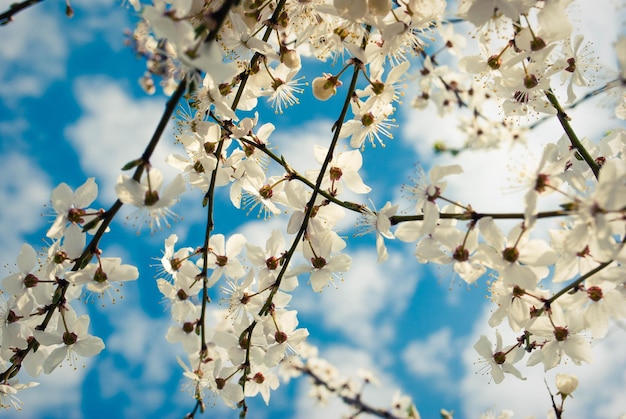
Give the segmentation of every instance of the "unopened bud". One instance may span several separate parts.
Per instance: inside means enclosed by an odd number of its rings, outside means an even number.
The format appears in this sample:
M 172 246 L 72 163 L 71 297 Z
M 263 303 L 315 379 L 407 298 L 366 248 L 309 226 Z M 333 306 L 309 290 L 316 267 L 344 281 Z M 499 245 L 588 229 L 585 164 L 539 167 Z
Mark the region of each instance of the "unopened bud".
M 578 385 L 578 381 L 576 377 L 572 375 L 564 374 L 557 374 L 555 378 L 555 382 L 560 394 L 563 396 L 569 395 L 575 391 Z
M 316 77 L 312 83 L 312 88 L 313 94 L 318 100 L 325 101 L 327 100 L 336 93 L 336 87 L 342 84 L 332 76 Z
M 74 11 L 68 0 L 67 2 L 66 0 L 66 6 L 65 13 L 68 18 L 72 18 L 74 15 Z
M 297 51 L 293 50 L 286 50 L 281 56 L 281 62 L 285 64 L 289 69 L 296 69 L 300 67 L 301 63 L 300 56 Z

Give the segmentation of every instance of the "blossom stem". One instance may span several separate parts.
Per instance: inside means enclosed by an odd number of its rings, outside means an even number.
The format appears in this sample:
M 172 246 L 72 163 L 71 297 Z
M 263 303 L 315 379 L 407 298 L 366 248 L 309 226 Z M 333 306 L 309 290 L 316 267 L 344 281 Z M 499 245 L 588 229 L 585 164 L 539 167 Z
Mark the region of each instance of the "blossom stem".
M 457 202 L 451 200 L 442 196 L 438 196 L 437 199 L 439 199 L 445 201 L 462 209 L 466 211 L 470 211 L 470 210 L 467 206 L 463 206 L 463 205 Z
M 470 232 L 473 231 L 476 226 L 477 225 L 475 221 L 472 221 L 469 225 L 464 236 L 462 244 L 461 243 L 462 248 L 465 248 Z
M 569 122 L 569 116 L 565 113 L 553 91 L 549 89 L 545 91 L 545 93 L 547 98 L 557 112 L 557 117 L 570 141 L 572 145 L 578 152 L 592 170 L 597 180 L 598 179 L 600 166 L 598 165 L 579 139 L 571 126 Z

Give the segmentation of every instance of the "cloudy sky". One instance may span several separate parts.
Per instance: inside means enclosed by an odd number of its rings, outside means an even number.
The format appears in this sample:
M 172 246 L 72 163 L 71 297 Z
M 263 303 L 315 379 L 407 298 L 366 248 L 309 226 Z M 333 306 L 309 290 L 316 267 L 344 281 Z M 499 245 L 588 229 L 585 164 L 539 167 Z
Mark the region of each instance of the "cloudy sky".
M 550 405 L 543 377 L 553 387 L 555 372 L 576 372 L 582 384 L 566 406 L 568 418 L 613 417 L 626 413 L 623 395 L 626 391 L 626 329 L 614 326 L 605 340 L 594 342 L 594 364 L 581 367 L 565 365 L 544 375 L 542 368 L 525 369 L 526 382 L 510 377 L 498 386 L 483 374 L 472 346 L 483 333 L 493 340 L 494 334 L 486 322 L 492 308 L 487 301 L 485 278 L 468 288 L 449 270 L 420 265 L 413 256 L 413 247 L 390 242 L 390 258 L 384 265 L 377 265 L 373 235 L 349 241 L 353 269 L 335 286 L 315 295 L 306 285 L 298 289 L 290 306 L 298 311 L 301 325 L 310 329 L 310 342 L 320 347 L 320 356 L 334 363 L 345 376 L 355 375 L 359 367 L 373 371 L 381 383 L 365 390 L 368 402 L 386 408 L 396 390 L 412 396 L 423 418 L 435 417 L 440 408 L 456 411 L 458 417 L 475 417 L 487 410 L 513 409 L 518 417 L 545 417 Z M 136 21 L 131 11 L 109 0 L 73 1 L 76 14 L 71 21 L 64 16 L 64 1 L 48 1 L 20 13 L 12 23 L 0 29 L 0 278 L 15 270 L 14 261 L 24 241 L 41 248 L 52 210 L 44 207 L 54 187 L 64 181 L 74 189 L 93 175 L 100 188 L 97 206 L 107 208 L 115 199 L 113 187 L 122 165 L 140 155 L 160 118 L 167 98 L 144 95 L 137 83 L 146 65 L 123 46 L 123 31 Z M 197 243 L 202 227 L 200 196 L 191 192 L 174 210 L 186 220 L 152 235 L 118 219 L 102 243 L 105 254 L 118 256 L 140 268 L 140 279 L 125 286 L 121 302 L 77 302 L 75 309 L 92 315 L 91 332 L 104 340 L 107 348 L 96 358 L 83 360 L 76 370 L 66 364 L 49 376 L 37 378 L 41 385 L 20 395 L 25 407 L 21 414 L 9 411 L 7 417 L 73 418 L 124 417 L 181 418 L 193 405 L 193 399 L 181 386 L 181 371 L 175 357 L 183 351 L 165 341 L 169 320 L 156 285 L 153 258 L 160 256 L 163 240 L 172 232 L 188 243 Z M 401 200 L 400 186 L 413 174 L 416 163 L 426 167 L 453 160 L 432 154 L 433 141 L 458 138 L 453 119 L 440 120 L 433 109 L 419 112 L 405 105 L 396 112 L 398 127 L 386 148 L 365 151 L 364 181 L 374 189 L 369 196 L 379 209 L 388 200 L 400 203 L 402 210 L 410 206 Z M 482 211 L 520 210 L 521 198 L 512 169 L 533 168 L 544 143 L 561 137 L 556 123 L 548 122 L 534 132 L 527 147 L 459 155 L 466 173 L 448 184 L 447 194 Z M 304 171 L 315 166 L 305 153 L 323 138 L 330 138 L 330 128 L 341 103 L 330 101 L 323 108 L 307 93 L 300 104 L 279 117 L 263 104 L 261 122 L 273 121 L 278 127 L 271 140 L 294 168 Z M 613 46 L 618 34 L 624 32 L 624 12 L 614 1 L 602 0 L 589 7 L 576 7 L 576 25 L 593 39 L 595 53 L 609 69 L 616 69 Z M 269 409 L 259 400 L 253 400 L 250 417 L 281 417 L 318 418 L 338 417 L 346 409 L 337 401 L 320 408 L 308 397 L 309 383 L 298 379 L 274 392 Z M 216 214 L 220 234 L 244 233 L 253 244 L 262 245 L 273 228 L 285 228 L 285 219 L 271 219 L 265 223 L 232 208 L 226 201 Z M 599 100 L 570 113 L 579 135 L 595 139 L 618 122 L 611 118 L 612 109 Z M 159 145 L 152 162 L 170 178 L 176 173 L 164 163 L 165 157 L 176 150 L 171 135 Z M 236 415 L 216 401 L 206 417 L 232 417 Z M 409 105 L 416 89 L 409 85 L 404 104 Z M 343 226 L 346 235 L 353 237 L 353 219 Z M 0 11 L 5 11 L 13 0 L 0 0 Z

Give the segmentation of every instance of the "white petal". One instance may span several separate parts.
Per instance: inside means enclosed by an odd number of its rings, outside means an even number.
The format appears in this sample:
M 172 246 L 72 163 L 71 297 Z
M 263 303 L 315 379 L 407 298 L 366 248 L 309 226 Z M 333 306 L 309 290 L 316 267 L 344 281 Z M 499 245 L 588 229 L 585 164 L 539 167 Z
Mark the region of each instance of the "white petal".
M 20 252 L 17 258 L 17 265 L 19 270 L 23 273 L 27 273 L 31 271 L 36 265 L 37 261 L 36 257 L 36 253 L 32 246 L 27 244 L 23 244 L 21 248 Z
M 355 171 L 346 171 L 342 173 L 342 178 L 347 188 L 356 193 L 361 194 L 369 193 L 371 190 L 371 188 L 363 183 L 362 179 L 359 174 Z
M 101 338 L 89 335 L 84 337 L 74 344 L 73 347 L 77 354 L 87 357 L 94 356 L 100 353 L 105 347 L 104 343 Z
M 226 244 L 226 254 L 230 257 L 234 257 L 238 255 L 241 251 L 246 242 L 245 237 L 241 234 L 235 234 L 229 238 Z
M 60 214 L 66 213 L 73 203 L 74 195 L 70 187 L 66 183 L 62 183 L 54 189 L 52 193 L 51 198 L 52 205 L 55 211 Z
M 77 189 L 74 194 L 74 203 L 77 208 L 85 208 L 91 204 L 96 198 L 98 193 L 98 188 L 95 182 L 94 178 L 89 178 L 86 182 Z
M 66 358 L 68 350 L 68 346 L 63 346 L 53 350 L 50 354 L 46 359 L 43 365 L 44 373 L 49 374 Z

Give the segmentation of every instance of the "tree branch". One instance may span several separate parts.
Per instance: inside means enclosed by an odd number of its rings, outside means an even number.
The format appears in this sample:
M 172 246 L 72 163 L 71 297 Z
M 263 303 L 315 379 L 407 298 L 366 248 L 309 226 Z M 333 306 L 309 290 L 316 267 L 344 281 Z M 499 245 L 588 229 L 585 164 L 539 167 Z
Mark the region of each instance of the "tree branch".
M 5 25 L 13 21 L 13 16 L 19 12 L 24 10 L 31 6 L 32 6 L 43 1 L 44 0 L 25 0 L 20 3 L 14 3 L 10 5 L 8 10 L 0 14 L 0 25 Z

